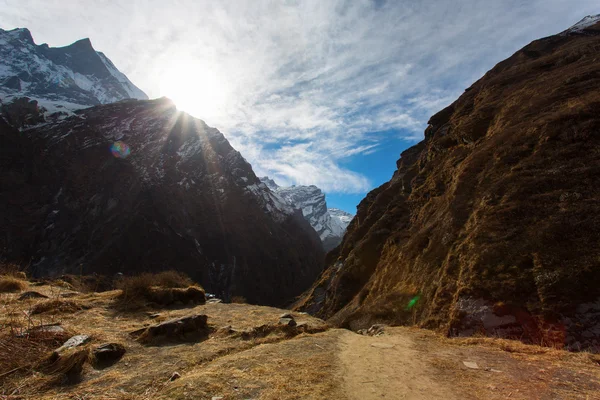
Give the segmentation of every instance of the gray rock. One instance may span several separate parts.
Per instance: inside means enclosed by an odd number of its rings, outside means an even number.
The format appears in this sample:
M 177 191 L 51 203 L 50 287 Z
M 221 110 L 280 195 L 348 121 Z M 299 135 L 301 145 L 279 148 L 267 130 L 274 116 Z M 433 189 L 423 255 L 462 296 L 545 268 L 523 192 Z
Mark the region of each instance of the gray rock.
M 27 337 L 31 335 L 39 334 L 50 335 L 61 335 L 67 332 L 59 323 L 54 324 L 50 324 L 37 326 L 32 328 L 28 330 L 24 333 L 17 335 L 17 337 Z
M 156 325 L 136 330 L 130 334 L 136 337 L 143 342 L 151 342 L 157 339 L 176 340 L 190 339 L 198 335 L 207 336 L 208 331 L 207 316 L 202 314 L 198 314 L 181 318 L 169 320 Z
M 24 293 L 17 299 L 22 300 L 37 298 L 47 298 L 49 297 L 38 292 L 33 291 L 29 291 Z
M 372 325 L 366 332 L 367 335 L 374 336 L 379 336 L 383 334 L 384 334 L 385 329 L 386 325 L 382 324 L 374 324 L 376 325 Z
M 280 316 L 280 319 L 294 319 L 294 316 L 290 313 L 285 313 Z
M 279 324 L 282 325 L 293 327 L 295 327 L 297 324 L 295 320 L 290 318 L 282 318 L 279 320 Z
M 121 359 L 126 352 L 125 346 L 117 343 L 106 343 L 101 345 L 100 345 L 93 350 L 94 361 L 96 366 L 100 368 L 104 368 L 112 365 Z
M 77 335 L 72 337 L 68 340 L 59 348 L 54 351 L 54 353 L 60 353 L 66 350 L 81 346 L 88 343 L 90 340 L 91 342 L 91 337 L 87 335 Z
M 463 360 L 463 364 L 468 368 L 473 369 L 479 369 L 479 368 L 478 364 L 474 362 L 464 361 Z
M 174 372 L 170 378 L 170 381 L 174 381 L 180 378 L 181 376 L 178 372 Z

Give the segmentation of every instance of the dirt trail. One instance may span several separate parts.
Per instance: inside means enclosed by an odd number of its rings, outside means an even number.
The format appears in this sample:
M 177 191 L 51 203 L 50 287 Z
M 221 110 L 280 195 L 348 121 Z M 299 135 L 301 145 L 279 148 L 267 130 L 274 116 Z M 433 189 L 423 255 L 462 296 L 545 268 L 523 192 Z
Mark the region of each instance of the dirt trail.
M 448 400 L 459 399 L 452 394 L 454 390 L 431 378 L 436 375 L 430 372 L 430 367 L 421 359 L 418 351 L 413 348 L 415 343 L 407 336 L 393 335 L 385 335 L 377 337 L 363 336 L 348 331 L 340 339 L 341 347 L 339 355 L 343 371 L 344 386 L 347 398 L 364 400 L 375 399 L 405 399 L 424 400 L 443 399 Z

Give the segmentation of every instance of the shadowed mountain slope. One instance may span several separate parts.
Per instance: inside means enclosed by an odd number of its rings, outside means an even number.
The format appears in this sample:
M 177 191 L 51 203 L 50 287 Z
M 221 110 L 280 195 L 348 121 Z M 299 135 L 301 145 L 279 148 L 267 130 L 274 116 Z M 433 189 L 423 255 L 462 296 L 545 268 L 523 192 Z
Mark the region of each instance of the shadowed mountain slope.
M 177 110 L 168 99 L 150 101 L 130 100 L 76 111 L 76 115 L 57 123 L 48 123 L 17 131 L 0 118 L 0 149 L 2 155 L 0 169 L 0 249 L 5 260 L 28 263 L 36 276 L 61 274 L 67 272 L 113 274 L 119 272 L 130 274 L 153 270 L 174 269 L 185 272 L 211 292 L 227 300 L 236 295 L 255 303 L 284 305 L 308 288 L 322 270 L 323 253 L 319 238 L 299 212 L 276 204 L 278 199 L 255 175 L 251 167 L 218 130 Z

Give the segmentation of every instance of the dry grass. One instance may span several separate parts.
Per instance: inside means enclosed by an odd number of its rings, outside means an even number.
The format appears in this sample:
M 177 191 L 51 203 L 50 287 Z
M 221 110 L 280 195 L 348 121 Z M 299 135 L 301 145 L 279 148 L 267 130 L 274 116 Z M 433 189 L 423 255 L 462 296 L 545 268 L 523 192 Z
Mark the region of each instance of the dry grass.
M 61 335 L 54 334 L 50 335 L 44 332 L 29 335 L 26 337 L 18 337 L 13 334 L 6 332 L 0 338 L 0 353 L 3 355 L 0 358 L 0 375 L 4 374 L 15 369 L 32 366 L 54 349 L 60 345 L 69 338 L 69 333 L 59 334 Z M 2 381 L 0 378 L 0 388 Z
M 0 293 L 6 293 L 19 292 L 25 290 L 28 286 L 27 282 L 19 278 L 10 275 L 0 276 Z
M 80 310 L 84 308 L 81 304 L 71 300 L 51 299 L 35 304 L 31 309 L 29 314 L 33 315 L 45 313 L 72 313 Z
M 151 287 L 176 288 L 183 288 L 193 286 L 194 282 L 185 274 L 175 271 L 163 271 L 165 272 L 153 273 L 145 273 L 133 276 L 125 276 L 119 279 L 116 284 L 116 288 L 125 291 L 135 291 L 144 290 Z
M 193 286 L 194 282 L 190 278 L 183 274 L 175 271 L 166 271 L 158 273 L 145 273 L 140 275 L 128 277 L 122 277 L 117 283 L 117 288 L 121 290 L 121 294 L 117 297 L 117 306 L 121 308 L 134 309 L 152 305 L 165 306 L 176 304 L 201 304 L 205 302 L 205 292 L 200 286 Z
M 231 303 L 242 304 L 246 304 L 247 302 L 246 298 L 242 296 L 233 296 L 231 299 Z
M 81 378 L 84 364 L 91 360 L 91 352 L 89 346 L 70 349 L 59 354 L 53 353 L 38 364 L 34 369 L 38 370 L 51 377 L 49 383 L 61 383 L 66 382 L 71 383 L 78 382 Z

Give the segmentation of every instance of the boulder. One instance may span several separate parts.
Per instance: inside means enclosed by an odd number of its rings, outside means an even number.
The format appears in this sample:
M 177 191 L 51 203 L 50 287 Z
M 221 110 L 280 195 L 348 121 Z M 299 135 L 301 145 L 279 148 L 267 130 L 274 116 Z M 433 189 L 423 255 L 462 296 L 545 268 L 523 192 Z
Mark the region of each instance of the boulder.
M 110 366 L 114 364 L 121 359 L 126 352 L 126 350 L 124 346 L 118 343 L 106 343 L 96 347 L 92 352 L 93 356 L 94 364 L 97 368 L 105 368 Z
M 156 325 L 143 328 L 132 332 L 131 335 L 137 338 L 137 340 L 143 343 L 154 343 L 161 340 L 172 341 L 185 341 L 208 338 L 209 328 L 207 322 L 207 316 L 202 314 L 195 315 L 169 320 Z

